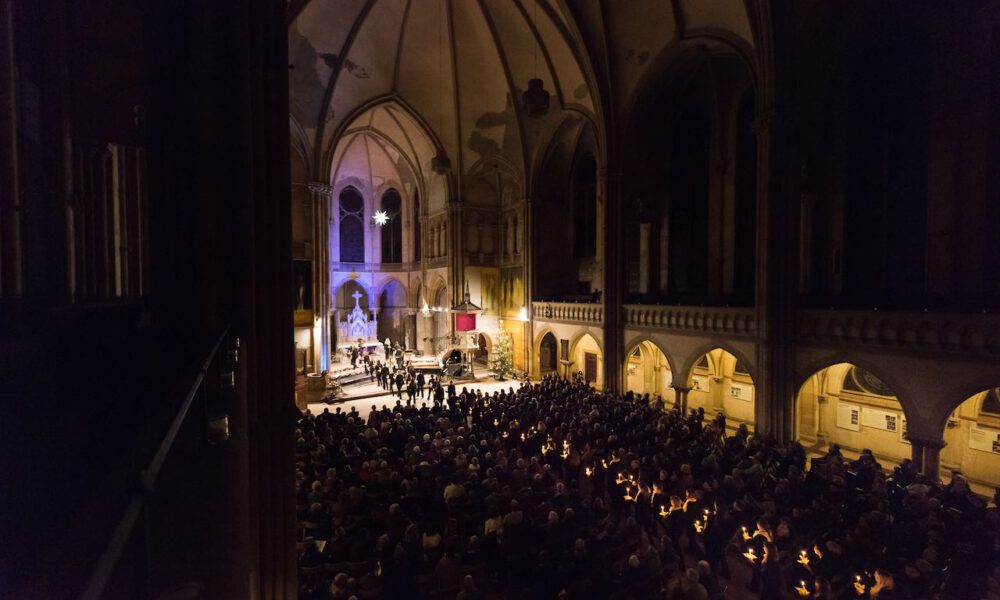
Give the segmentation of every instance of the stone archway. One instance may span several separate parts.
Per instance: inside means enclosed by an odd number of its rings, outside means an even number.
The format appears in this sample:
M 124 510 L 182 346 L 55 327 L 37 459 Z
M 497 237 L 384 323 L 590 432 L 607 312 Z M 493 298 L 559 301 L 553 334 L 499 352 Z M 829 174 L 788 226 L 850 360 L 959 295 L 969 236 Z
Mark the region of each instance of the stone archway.
M 642 340 L 635 344 L 626 352 L 624 377 L 627 389 L 638 394 L 648 394 L 655 399 L 658 395 L 665 402 L 671 404 L 675 403 L 675 392 L 673 388 L 673 372 L 667 356 L 656 344 L 649 340 Z
M 823 454 L 833 444 L 838 445 L 846 456 L 852 457 L 866 448 L 883 462 L 897 463 L 912 456 L 911 444 L 906 440 L 906 416 L 894 389 L 875 373 L 853 363 L 844 362 L 830 365 L 812 374 L 800 387 L 796 397 L 795 438 L 814 454 Z
M 551 331 L 544 334 L 539 344 L 539 365 L 540 375 L 544 376 L 549 373 L 558 371 L 558 342 Z
M 954 472 L 960 473 L 969 480 L 977 492 L 987 494 L 1000 485 L 1000 387 L 994 387 L 970 396 L 955 408 L 944 425 L 943 438 L 945 444 L 940 453 L 941 474 L 949 480 Z
M 720 413 L 726 414 L 728 425 L 744 424 L 752 431 L 755 426 L 756 387 L 748 365 L 727 348 L 717 347 L 701 355 L 693 364 L 686 380 L 689 384 L 685 392 L 682 404 L 685 410 L 701 408 L 709 415 Z

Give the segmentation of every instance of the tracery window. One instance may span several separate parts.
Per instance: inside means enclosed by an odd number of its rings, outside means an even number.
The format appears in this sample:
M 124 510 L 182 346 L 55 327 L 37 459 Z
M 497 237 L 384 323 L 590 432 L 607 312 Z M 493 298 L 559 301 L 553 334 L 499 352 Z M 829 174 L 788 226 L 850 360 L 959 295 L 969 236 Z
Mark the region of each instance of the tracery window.
M 364 263 L 364 203 L 361 194 L 354 188 L 348 187 L 341 192 L 339 200 L 340 220 L 339 232 L 340 236 L 340 261 L 351 263 Z

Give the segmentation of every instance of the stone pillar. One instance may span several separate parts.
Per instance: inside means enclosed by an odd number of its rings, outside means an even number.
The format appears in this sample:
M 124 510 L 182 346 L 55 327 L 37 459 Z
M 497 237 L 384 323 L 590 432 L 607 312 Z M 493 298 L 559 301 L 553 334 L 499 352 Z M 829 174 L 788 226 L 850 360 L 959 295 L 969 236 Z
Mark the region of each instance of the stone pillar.
M 922 447 L 922 459 L 920 467 L 920 471 L 934 481 L 939 481 L 940 459 L 940 450 L 945 447 L 946 443 L 943 439 L 937 438 L 924 438 L 909 436 L 910 441 L 913 447 L 913 454 L 916 455 L 918 446 Z
M 649 290 L 649 278 L 650 260 L 649 243 L 651 227 L 651 223 L 639 223 L 639 276 L 638 291 L 645 295 Z
M 824 429 L 823 410 L 828 401 L 827 396 L 820 394 L 816 398 L 815 420 L 816 436 L 817 442 L 825 443 L 829 437 L 829 433 Z
M 758 0 L 750 11 L 752 26 L 761 37 L 772 42 L 756 49 L 761 81 L 756 99 L 757 114 L 754 127 L 757 138 L 757 248 L 755 280 L 757 363 L 755 417 L 756 431 L 775 436 L 780 442 L 792 438 L 794 402 L 796 391 L 794 372 L 794 327 L 797 249 L 794 236 L 798 218 L 799 183 L 793 123 L 788 116 L 794 114 L 794 87 L 788 83 L 793 81 L 793 12 L 786 3 Z
M 690 392 L 691 388 L 674 384 L 672 386 L 675 391 L 675 405 L 677 408 L 678 406 L 683 416 L 687 414 L 687 409 L 688 393 Z
M 319 338 L 313 340 L 314 368 L 319 372 L 328 371 L 331 351 L 330 326 L 331 295 L 329 288 L 329 244 L 332 221 L 330 216 L 332 188 L 326 184 L 315 182 L 308 185 L 311 197 L 313 222 L 312 234 L 313 246 L 312 266 L 313 282 L 313 311 L 319 322 Z
M 909 439 L 911 446 L 911 459 L 917 471 L 922 472 L 924 465 L 924 442 L 918 439 L 910 438 Z
M 622 181 L 619 155 L 621 150 L 613 146 L 608 149 L 607 163 L 603 168 L 599 167 L 597 180 L 599 197 L 604 198 L 602 213 L 604 218 L 603 253 L 602 261 L 604 290 L 602 295 L 604 324 L 604 382 L 607 389 L 616 393 L 622 392 L 624 387 L 622 379 L 623 371 L 621 366 L 624 362 L 622 311 L 624 280 L 622 265 L 623 249 L 623 234 L 621 221 L 623 201 Z

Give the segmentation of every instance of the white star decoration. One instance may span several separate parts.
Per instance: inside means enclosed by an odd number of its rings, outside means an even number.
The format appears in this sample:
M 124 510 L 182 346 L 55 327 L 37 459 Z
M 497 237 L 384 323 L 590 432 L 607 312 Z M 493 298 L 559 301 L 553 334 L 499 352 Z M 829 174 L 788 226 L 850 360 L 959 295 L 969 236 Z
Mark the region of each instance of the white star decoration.
M 388 216 L 386 212 L 382 211 L 376 211 L 373 218 L 376 223 L 380 226 L 384 226 L 388 221 Z

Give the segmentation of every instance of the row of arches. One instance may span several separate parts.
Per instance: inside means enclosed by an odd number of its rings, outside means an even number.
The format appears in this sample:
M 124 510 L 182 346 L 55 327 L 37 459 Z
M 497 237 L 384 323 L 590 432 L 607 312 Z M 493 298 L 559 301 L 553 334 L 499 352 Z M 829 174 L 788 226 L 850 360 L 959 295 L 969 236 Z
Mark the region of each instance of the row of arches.
M 409 287 L 394 277 L 389 277 L 378 284 L 367 285 L 363 280 L 346 275 L 342 280 L 335 280 L 332 296 L 334 317 L 331 322 L 331 337 L 334 349 L 354 341 L 338 335 L 338 323 L 345 321 L 356 304 L 364 311 L 370 311 L 377 319 L 376 331 L 378 340 L 382 341 L 387 338 L 408 348 L 434 355 L 448 345 L 450 338 L 450 314 L 444 311 L 434 310 L 429 312 L 427 318 L 420 317 L 423 301 L 434 307 L 448 307 L 451 303 L 450 289 L 442 278 L 434 278 L 426 291 L 419 280 L 412 282 Z
M 847 457 L 868 449 L 885 464 L 896 464 L 915 457 L 913 445 L 907 437 L 907 412 L 890 386 L 872 371 L 851 363 L 836 363 L 811 374 L 798 389 L 795 402 L 795 438 L 814 455 L 824 454 L 835 443 Z M 630 390 L 661 397 L 670 405 L 676 404 L 681 393 L 686 396 L 684 406 L 688 410 L 701 407 L 709 414 L 722 411 L 731 425 L 744 424 L 753 429 L 756 397 L 753 379 L 747 367 L 734 354 L 723 348 L 716 348 L 701 356 L 677 387 L 670 363 L 661 349 L 648 339 L 635 344 L 626 354 L 625 379 Z M 940 467 L 946 476 L 952 471 L 959 471 L 975 484 L 990 487 L 1000 484 L 1000 387 L 981 391 L 965 399 L 953 409 L 942 433 L 943 448 L 940 453 Z
M 848 458 L 869 450 L 887 467 L 911 458 L 917 461 L 927 440 L 911 441 L 907 435 L 908 407 L 901 403 L 892 387 L 870 369 L 848 362 L 841 362 L 818 369 L 804 380 L 797 391 L 794 409 L 794 436 L 812 456 L 823 455 L 835 443 Z M 632 344 L 625 353 L 622 375 L 628 390 L 660 400 L 668 407 L 680 406 L 685 411 L 702 408 L 709 418 L 720 412 L 725 414 L 730 429 L 744 425 L 753 432 L 757 399 L 754 379 L 749 365 L 738 357 L 735 349 L 717 347 L 701 354 L 683 371 L 676 370 L 664 350 L 652 340 L 642 339 Z M 1000 485 L 1000 386 L 981 391 L 955 404 L 941 432 L 940 471 L 946 479 L 956 470 L 983 490 Z M 570 340 L 558 339 L 552 330 L 542 332 L 536 347 L 540 375 L 555 372 L 565 377 L 583 370 L 587 353 L 600 354 L 600 346 L 592 335 L 583 332 Z M 594 386 L 603 387 L 599 377 L 587 378 Z

